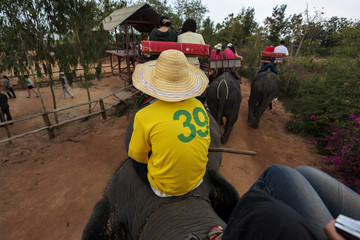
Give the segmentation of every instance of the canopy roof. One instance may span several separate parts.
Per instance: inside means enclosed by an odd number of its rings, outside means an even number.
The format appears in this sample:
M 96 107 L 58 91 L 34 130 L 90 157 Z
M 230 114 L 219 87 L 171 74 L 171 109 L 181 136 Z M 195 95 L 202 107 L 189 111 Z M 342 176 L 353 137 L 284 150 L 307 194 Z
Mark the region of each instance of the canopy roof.
M 105 30 L 110 31 L 117 27 L 118 25 L 127 23 L 132 26 L 138 31 L 142 33 L 150 33 L 154 27 L 159 23 L 160 16 L 151 6 L 146 3 L 142 3 L 117 10 L 112 13 L 107 17 L 103 21 L 103 25 Z

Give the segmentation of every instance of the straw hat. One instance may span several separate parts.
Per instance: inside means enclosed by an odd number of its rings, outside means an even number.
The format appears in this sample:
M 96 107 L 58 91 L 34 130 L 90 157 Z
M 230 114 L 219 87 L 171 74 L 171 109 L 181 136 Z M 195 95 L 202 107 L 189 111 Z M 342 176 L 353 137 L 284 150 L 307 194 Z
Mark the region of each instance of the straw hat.
M 162 52 L 156 61 L 150 61 L 143 64 L 138 64 L 135 69 L 132 78 L 134 86 L 139 90 L 161 100 L 169 102 L 177 102 L 201 95 L 208 85 L 208 79 L 201 69 L 188 63 L 187 59 L 183 53 L 177 50 L 167 50 Z

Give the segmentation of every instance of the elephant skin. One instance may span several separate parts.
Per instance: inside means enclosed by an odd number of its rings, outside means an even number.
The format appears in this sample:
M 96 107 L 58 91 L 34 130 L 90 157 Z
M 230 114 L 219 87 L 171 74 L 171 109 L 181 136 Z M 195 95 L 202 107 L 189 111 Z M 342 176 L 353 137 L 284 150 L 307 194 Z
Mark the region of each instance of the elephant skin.
M 192 233 L 196 233 L 201 239 L 207 239 L 207 233 L 212 226 L 219 225 L 225 228 L 227 222 L 239 199 L 239 195 L 233 186 L 225 180 L 219 172 L 222 157 L 221 153 L 215 152 L 209 152 L 208 159 L 207 170 L 201 185 L 192 191 L 180 197 L 173 197 L 161 198 L 156 196 L 152 191 L 148 183 L 140 178 L 134 167 L 133 160 L 129 159 L 125 161 L 115 173 L 104 194 L 104 198 L 95 205 L 93 212 L 83 232 L 82 240 L 96 239 L 144 239 L 148 240 L 173 239 L 183 239 Z M 208 113 L 210 121 L 211 147 L 220 147 L 220 131 L 214 119 Z M 134 115 L 128 126 L 124 144 L 127 148 L 130 140 L 133 127 Z
M 258 128 L 259 126 L 260 119 L 262 115 L 269 105 L 271 109 L 271 103 L 272 101 L 278 93 L 280 89 L 280 80 L 277 74 L 273 73 L 269 67 L 266 71 L 258 73 L 251 83 L 251 92 L 248 103 L 248 118 L 247 122 L 250 123 L 253 128 Z
M 215 119 L 218 125 L 222 124 L 222 119 L 224 116 L 226 120 L 225 122 L 224 131 L 220 141 L 224 144 L 227 142 L 233 127 L 236 122 L 237 121 L 240 107 L 240 104 L 242 100 L 240 84 L 238 80 L 229 72 L 226 71 L 212 78 L 206 93 L 207 103 L 210 110 L 211 114 Z

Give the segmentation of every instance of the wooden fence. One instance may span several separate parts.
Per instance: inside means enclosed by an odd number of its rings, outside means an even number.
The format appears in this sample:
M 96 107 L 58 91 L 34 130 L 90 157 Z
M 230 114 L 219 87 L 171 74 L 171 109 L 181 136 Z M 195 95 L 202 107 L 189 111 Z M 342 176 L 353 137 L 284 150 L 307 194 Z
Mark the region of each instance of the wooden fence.
M 8 76 L 8 77 L 14 89 L 26 88 L 26 84 L 21 84 L 19 79 L 23 77 L 24 76 L 12 75 Z M 46 75 L 43 71 L 41 74 L 41 79 L 36 76 L 37 78 L 37 84 L 42 87 L 49 85 L 49 80 L 45 77 Z M 113 75 L 111 69 L 111 65 L 107 65 L 105 64 L 103 65 L 102 66 L 102 74 L 106 76 L 109 75 Z M 72 81 L 75 82 L 81 82 L 84 76 L 80 74 L 76 76 L 76 78 Z M 53 76 L 59 75 L 60 71 L 57 70 L 52 72 Z M 59 78 L 55 78 L 53 79 L 54 83 L 60 83 L 60 79 Z M 81 68 L 76 68 L 75 70 L 76 72 L 84 70 Z M 31 79 L 35 76 L 30 73 L 28 75 Z M 88 69 L 93 70 L 91 69 L 96 69 L 95 67 L 91 67 Z M 110 70 L 106 71 L 108 67 Z M 3 73 L 1 76 L 4 75 Z M 14 81 L 18 80 L 17 81 L 17 82 Z
M 35 114 L 18 119 L 0 123 L 0 128 L 4 127 L 6 131 L 7 135 L 7 139 L 0 140 L 0 143 L 9 142 L 16 139 L 45 130 L 47 130 L 48 135 L 50 139 L 55 138 L 55 134 L 54 129 L 62 126 L 79 120 L 86 119 L 93 116 L 101 114 L 103 120 L 107 120 L 107 116 L 106 112 L 114 108 L 117 104 L 111 106 L 107 108 L 105 108 L 104 100 L 121 92 L 129 91 L 134 89 L 132 85 L 131 85 L 98 99 L 62 108 L 56 109 Z M 80 107 L 86 105 L 93 104 L 92 103 L 99 104 L 100 108 L 98 111 L 87 114 L 55 124 L 52 124 L 50 120 L 49 115 L 74 108 Z M 35 118 L 40 116 L 43 118 L 44 126 L 34 130 L 17 135 L 12 136 L 8 126 L 19 122 Z M 129 96 L 124 99 L 121 99 L 118 97 L 120 103 L 125 104 L 127 100 L 132 99 L 141 92 L 135 90 L 135 92 L 131 92 Z

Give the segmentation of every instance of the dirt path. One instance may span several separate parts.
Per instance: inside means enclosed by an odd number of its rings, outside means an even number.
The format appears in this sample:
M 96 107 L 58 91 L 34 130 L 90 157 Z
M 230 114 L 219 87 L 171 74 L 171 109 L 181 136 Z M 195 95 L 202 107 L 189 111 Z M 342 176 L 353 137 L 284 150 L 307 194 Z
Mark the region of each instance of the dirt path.
M 81 239 L 82 231 L 92 211 L 93 206 L 102 196 L 103 192 L 114 172 L 125 158 L 126 154 L 123 142 L 125 131 L 130 116 L 114 118 L 102 123 L 99 116 L 91 120 L 62 128 L 56 132 L 57 137 L 51 141 L 47 137 L 46 132 L 26 137 L 15 141 L 10 145 L 0 144 L 0 238 L 6 240 L 58 239 L 69 240 Z M 284 110 L 280 102 L 274 101 L 272 111 L 266 111 L 261 121 L 259 129 L 253 129 L 246 124 L 247 114 L 247 102 L 250 92 L 250 86 L 248 81 L 244 78 L 242 86 L 243 99 L 240 110 L 240 116 L 225 147 L 256 151 L 258 153 L 255 157 L 224 153 L 221 172 L 235 187 L 239 191 L 240 195 L 244 194 L 266 167 L 277 163 L 293 167 L 301 165 L 308 165 L 320 168 L 322 157 L 316 154 L 316 149 L 311 145 L 310 140 L 286 132 L 285 123 L 289 116 Z M 38 98 L 26 99 L 26 91 L 17 90 L 18 99 L 10 99 L 11 113 L 16 118 L 43 111 Z M 94 99 L 108 94 L 122 87 L 122 81 L 115 77 L 111 77 L 103 80 L 91 89 Z M 59 107 L 87 101 L 84 89 L 77 88 L 71 89 L 75 95 L 75 99 L 61 99 L 60 88 L 55 88 L 59 101 Z M 31 127 L 31 123 L 11 125 L 12 131 L 20 131 L 24 126 Z M 50 95 L 44 90 L 44 101 L 51 107 Z M 7 133 L 1 128 L 0 133 L 2 137 Z M 72 115 L 77 113 L 71 112 L 67 115 Z

